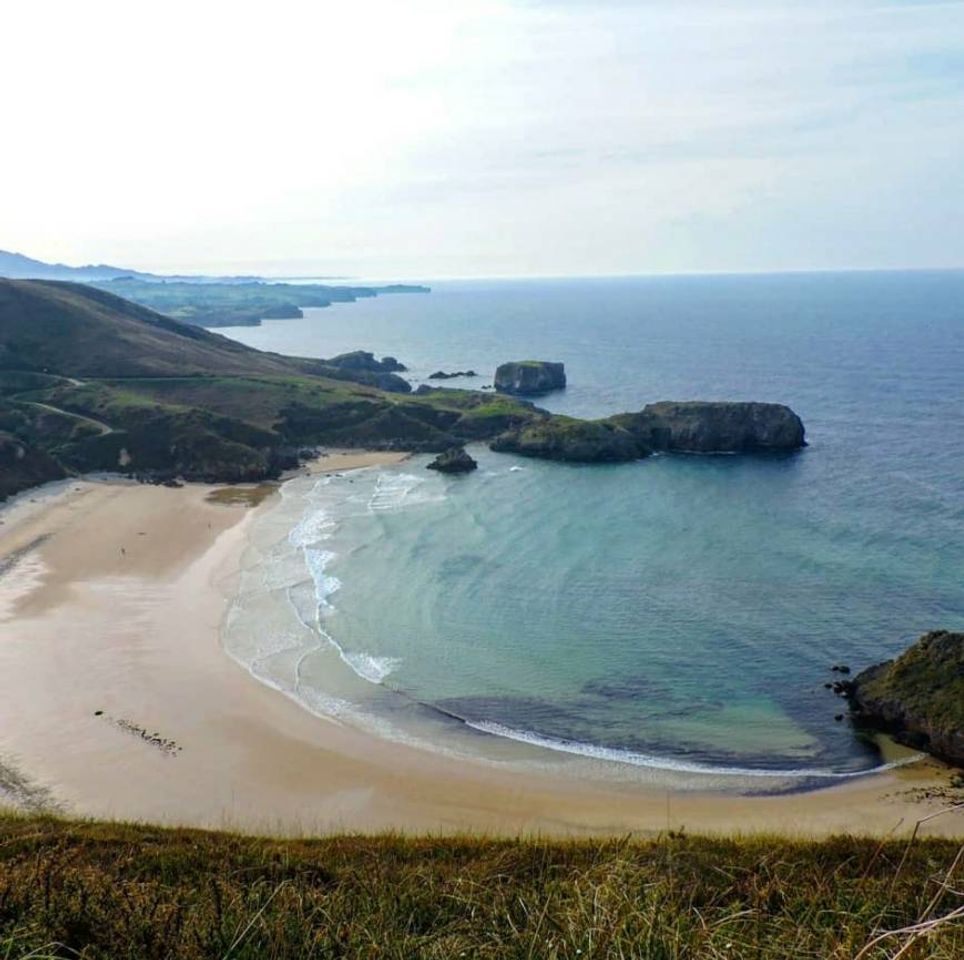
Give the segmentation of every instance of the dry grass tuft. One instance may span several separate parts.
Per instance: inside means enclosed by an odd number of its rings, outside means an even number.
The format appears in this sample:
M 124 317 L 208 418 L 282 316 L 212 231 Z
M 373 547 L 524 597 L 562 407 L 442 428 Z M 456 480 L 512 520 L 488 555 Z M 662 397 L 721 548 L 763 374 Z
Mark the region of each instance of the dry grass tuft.
M 912 837 L 911 842 L 840 837 L 814 843 L 782 838 L 725 839 L 672 835 L 653 840 L 552 841 L 539 839 L 421 838 L 343 836 L 312 840 L 281 840 L 143 826 L 71 822 L 50 818 L 0 817 L 0 959 L 53 957 L 89 960 L 347 958 L 494 958 L 587 960 L 591 958 L 813 960 L 959 960 L 964 954 L 964 905 L 957 873 L 964 868 L 964 853 L 956 841 Z

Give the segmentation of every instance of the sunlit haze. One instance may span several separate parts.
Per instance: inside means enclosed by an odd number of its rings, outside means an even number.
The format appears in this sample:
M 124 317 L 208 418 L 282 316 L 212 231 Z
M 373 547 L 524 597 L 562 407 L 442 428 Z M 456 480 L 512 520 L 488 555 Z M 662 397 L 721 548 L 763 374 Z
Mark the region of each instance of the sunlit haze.
M 5 6 L 0 81 L 4 94 L 4 145 L 0 158 L 0 248 L 71 263 L 106 262 L 139 269 L 419 278 L 454 276 L 544 275 L 964 266 L 964 3 L 867 0 L 732 2 L 682 0 L 507 0 L 220 3 L 34 0 Z

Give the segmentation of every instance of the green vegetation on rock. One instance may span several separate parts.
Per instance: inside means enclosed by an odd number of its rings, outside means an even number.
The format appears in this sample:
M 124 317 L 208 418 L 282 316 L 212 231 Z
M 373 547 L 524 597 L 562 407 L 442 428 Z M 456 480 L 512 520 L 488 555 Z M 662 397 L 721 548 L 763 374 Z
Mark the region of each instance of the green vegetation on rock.
M 555 417 L 530 423 L 497 438 L 492 444 L 493 450 L 546 459 L 591 463 L 632 461 L 647 456 L 650 451 L 639 443 L 631 433 L 609 421 L 586 421 L 565 417 Z
M 964 633 L 936 631 L 924 635 L 896 659 L 872 667 L 857 675 L 847 687 L 855 717 L 862 724 L 891 734 L 898 740 L 916 748 L 926 750 L 954 764 L 964 767 Z

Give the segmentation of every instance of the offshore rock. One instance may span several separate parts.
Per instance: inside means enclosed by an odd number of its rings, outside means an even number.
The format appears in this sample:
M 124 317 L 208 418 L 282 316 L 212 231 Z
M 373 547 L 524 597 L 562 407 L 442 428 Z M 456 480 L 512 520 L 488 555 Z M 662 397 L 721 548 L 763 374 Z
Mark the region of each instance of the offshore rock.
M 530 360 L 505 363 L 497 368 L 494 381 L 495 390 L 503 393 L 522 396 L 541 395 L 566 386 L 566 377 L 563 363 Z
M 437 457 L 434 461 L 427 465 L 427 469 L 431 469 L 444 473 L 466 473 L 477 469 L 478 464 L 466 451 L 463 446 L 458 446 L 448 449 Z

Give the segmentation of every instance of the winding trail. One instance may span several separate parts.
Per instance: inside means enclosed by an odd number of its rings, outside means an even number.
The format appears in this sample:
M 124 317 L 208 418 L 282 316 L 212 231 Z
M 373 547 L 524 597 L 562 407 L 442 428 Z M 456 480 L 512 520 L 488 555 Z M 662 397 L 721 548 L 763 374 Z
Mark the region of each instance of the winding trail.
M 115 432 L 114 428 L 104 422 L 79 414 L 75 413 L 50 405 L 34 401 L 21 400 L 16 402 L 32 406 L 57 414 L 78 420 L 94 426 L 100 431 L 100 435 L 107 435 Z

